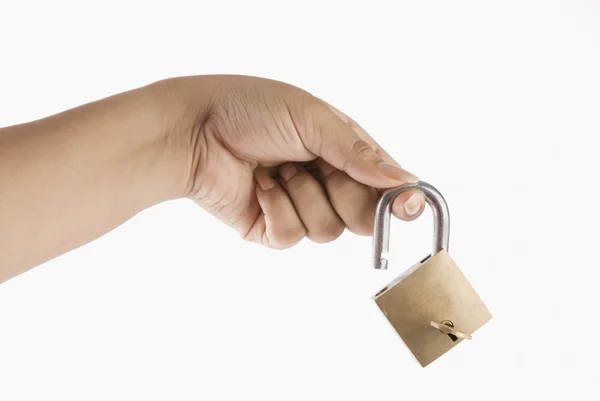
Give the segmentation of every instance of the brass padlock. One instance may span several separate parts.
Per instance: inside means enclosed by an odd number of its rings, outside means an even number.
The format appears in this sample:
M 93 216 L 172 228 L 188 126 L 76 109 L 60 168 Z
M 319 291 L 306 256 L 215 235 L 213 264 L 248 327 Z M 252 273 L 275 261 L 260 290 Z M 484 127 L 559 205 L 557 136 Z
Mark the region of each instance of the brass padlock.
M 421 181 L 414 184 L 409 184 L 388 190 L 380 198 L 376 211 L 373 244 L 374 268 L 379 269 L 387 269 L 388 262 L 384 255 L 389 249 L 389 232 L 392 203 L 397 196 L 406 190 L 415 189 L 422 192 L 432 210 L 434 218 L 434 233 L 433 250 L 431 254 L 399 276 L 374 296 L 374 300 L 412 353 L 423 367 L 429 364 L 466 339 L 470 339 L 473 333 L 491 319 L 492 315 L 448 253 L 450 220 L 448 207 L 442 194 L 429 184 Z

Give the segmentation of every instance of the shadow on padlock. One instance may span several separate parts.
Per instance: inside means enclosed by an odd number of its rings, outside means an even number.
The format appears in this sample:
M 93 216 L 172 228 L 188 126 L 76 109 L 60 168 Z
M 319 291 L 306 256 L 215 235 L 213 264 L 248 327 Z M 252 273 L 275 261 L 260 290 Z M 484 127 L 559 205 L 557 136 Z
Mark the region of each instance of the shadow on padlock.
M 426 366 L 466 339 L 471 339 L 471 335 L 491 319 L 492 315 L 448 253 L 450 223 L 448 206 L 441 193 L 428 183 L 422 181 L 387 190 L 380 198 L 376 211 L 373 244 L 373 260 L 375 269 L 387 269 L 388 261 L 384 256 L 389 250 L 391 206 L 395 198 L 403 192 L 412 189 L 421 190 L 431 208 L 434 218 L 434 233 L 432 253 L 396 278 L 374 296 L 375 301 L 395 330 L 421 365 Z

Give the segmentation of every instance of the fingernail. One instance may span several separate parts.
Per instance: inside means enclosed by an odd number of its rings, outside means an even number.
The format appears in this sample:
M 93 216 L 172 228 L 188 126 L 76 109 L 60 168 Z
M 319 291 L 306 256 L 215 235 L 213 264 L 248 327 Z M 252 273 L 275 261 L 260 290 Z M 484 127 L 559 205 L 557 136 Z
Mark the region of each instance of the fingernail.
M 267 191 L 273 188 L 276 184 L 274 180 L 269 176 L 265 174 L 261 174 L 256 176 L 256 180 L 259 186 L 263 191 Z
M 286 181 L 290 180 L 298 171 L 297 167 L 293 164 L 291 163 L 287 163 L 280 167 L 279 172 L 280 176 Z
M 390 163 L 384 162 L 380 162 L 379 167 L 380 171 L 385 175 L 395 180 L 405 183 L 415 183 L 419 181 L 418 177 L 396 165 Z
M 419 193 L 415 193 L 405 202 L 404 207 L 407 216 L 412 216 L 416 215 L 419 211 L 421 207 L 422 201 L 422 195 Z

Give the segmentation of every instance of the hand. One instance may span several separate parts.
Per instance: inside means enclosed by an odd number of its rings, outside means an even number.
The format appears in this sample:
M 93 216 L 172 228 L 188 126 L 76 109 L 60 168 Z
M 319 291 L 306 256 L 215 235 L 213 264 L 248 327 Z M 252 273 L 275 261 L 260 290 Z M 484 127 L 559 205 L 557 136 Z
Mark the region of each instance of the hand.
M 103 235 L 141 211 L 165 200 L 187 196 L 239 232 L 243 238 L 280 249 L 292 246 L 306 236 L 317 243 L 336 239 L 346 227 L 359 235 L 372 234 L 374 212 L 380 189 L 417 181 L 417 177 L 404 170 L 357 124 L 344 114 L 306 92 L 281 82 L 242 76 L 198 76 L 169 79 L 86 104 L 42 119 L 0 129 L 0 283 L 33 267 Z M 405 192 L 397 198 L 392 209 L 397 217 L 410 221 L 420 215 L 425 203 L 420 192 Z
M 418 181 L 417 177 L 405 170 L 387 153 L 353 120 L 327 103 L 296 87 L 276 81 L 242 76 L 205 76 L 179 78 L 163 81 L 171 97 L 183 101 L 179 104 L 184 116 L 176 119 L 183 138 L 182 145 L 189 174 L 185 195 L 240 233 L 243 238 L 277 249 L 289 247 L 306 237 L 315 242 L 329 242 L 340 236 L 346 227 L 358 235 L 372 235 L 375 208 L 381 189 Z M 392 210 L 395 216 L 404 220 L 413 220 L 421 214 L 425 203 L 421 192 L 409 191 L 396 198 Z

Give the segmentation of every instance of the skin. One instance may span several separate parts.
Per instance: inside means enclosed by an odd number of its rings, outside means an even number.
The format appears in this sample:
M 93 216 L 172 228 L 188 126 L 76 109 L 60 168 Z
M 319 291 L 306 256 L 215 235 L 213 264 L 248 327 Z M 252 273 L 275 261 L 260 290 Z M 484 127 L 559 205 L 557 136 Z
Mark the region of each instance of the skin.
M 346 229 L 360 235 L 371 235 L 376 202 L 382 189 L 418 181 L 417 177 L 405 170 L 353 120 L 327 103 L 296 87 L 281 82 L 247 76 L 195 76 L 168 79 L 75 108 L 40 120 L 0 129 L 0 283 L 31 268 L 89 242 L 110 231 L 144 209 L 167 200 L 188 197 L 238 232 L 242 238 L 276 249 L 289 248 L 306 237 L 318 243 L 333 241 Z M 404 220 L 413 220 L 422 213 L 425 202 L 421 193 L 412 191 L 398 196 L 392 208 L 394 215 Z

